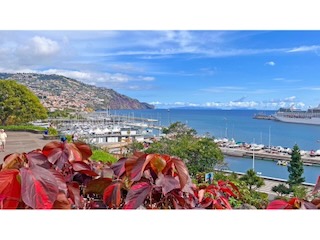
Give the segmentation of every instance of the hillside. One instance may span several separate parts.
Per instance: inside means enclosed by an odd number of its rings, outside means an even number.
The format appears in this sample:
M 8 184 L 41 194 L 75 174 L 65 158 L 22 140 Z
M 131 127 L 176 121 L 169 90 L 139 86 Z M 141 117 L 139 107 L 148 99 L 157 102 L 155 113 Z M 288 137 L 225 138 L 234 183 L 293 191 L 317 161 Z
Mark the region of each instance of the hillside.
M 149 104 L 140 102 L 137 100 L 118 93 L 114 90 L 85 84 L 76 80 L 59 75 L 50 75 L 30 73 L 0 73 L 0 79 L 12 79 L 26 86 L 37 95 L 45 107 L 52 111 L 59 109 L 63 109 L 84 110 L 87 108 L 91 108 L 95 110 L 118 109 L 152 109 L 155 107 Z

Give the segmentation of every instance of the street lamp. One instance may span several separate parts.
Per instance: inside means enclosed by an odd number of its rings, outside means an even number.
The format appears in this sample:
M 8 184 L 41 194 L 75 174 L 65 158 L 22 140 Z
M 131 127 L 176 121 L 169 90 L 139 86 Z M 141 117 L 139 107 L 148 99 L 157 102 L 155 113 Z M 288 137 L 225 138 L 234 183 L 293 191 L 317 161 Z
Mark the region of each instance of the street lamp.
M 252 167 L 254 171 L 255 158 L 255 154 L 254 153 L 255 151 L 253 147 L 253 160 Z
M 254 171 L 255 159 L 255 151 L 254 146 L 252 146 L 253 154 L 253 158 L 252 167 Z M 253 144 L 255 141 L 255 137 L 253 140 Z

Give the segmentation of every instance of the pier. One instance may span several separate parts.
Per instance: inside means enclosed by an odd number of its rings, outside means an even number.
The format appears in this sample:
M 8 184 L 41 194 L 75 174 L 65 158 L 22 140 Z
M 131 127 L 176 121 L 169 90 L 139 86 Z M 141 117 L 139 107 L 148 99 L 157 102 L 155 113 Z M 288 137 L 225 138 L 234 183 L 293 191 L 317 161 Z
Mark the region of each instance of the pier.
M 232 156 L 237 157 L 244 157 L 253 158 L 253 154 L 256 159 L 270 160 L 277 161 L 282 160 L 290 162 L 291 161 L 291 157 L 292 156 L 287 153 L 275 152 L 267 152 L 264 149 L 256 151 L 245 149 L 232 148 L 224 147 L 220 147 L 221 150 L 224 155 Z M 313 157 L 305 155 L 302 155 L 301 158 L 302 162 L 307 165 L 307 164 L 314 165 L 320 165 L 320 157 L 318 156 L 313 156 Z

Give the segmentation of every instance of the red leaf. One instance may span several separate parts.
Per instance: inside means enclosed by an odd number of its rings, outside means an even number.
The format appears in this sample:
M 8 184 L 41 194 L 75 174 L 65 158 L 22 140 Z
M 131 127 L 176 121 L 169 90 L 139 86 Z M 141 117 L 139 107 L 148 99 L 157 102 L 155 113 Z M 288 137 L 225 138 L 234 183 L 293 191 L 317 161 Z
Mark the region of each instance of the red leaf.
M 166 161 L 166 165 L 164 169 L 162 171 L 163 174 L 166 175 L 172 175 L 167 172 L 174 170 L 172 168 L 172 163 L 171 156 L 164 154 L 162 154 L 161 157 Z
M 288 204 L 292 206 L 292 208 L 296 209 L 300 209 L 301 207 L 301 200 L 299 198 L 293 197 L 295 198 L 291 198 L 288 202 Z
M 68 160 L 69 156 L 69 152 L 67 148 L 65 148 L 65 143 L 56 141 L 54 141 L 45 145 L 42 151 L 45 156 L 47 156 L 49 162 L 53 164 L 56 164 L 57 161 L 57 166 L 61 169 L 63 168 L 64 162 L 65 164 Z
M 66 194 L 62 192 L 61 191 L 58 195 L 56 200 L 53 205 L 53 209 L 71 209 L 71 204 L 69 200 L 67 198 Z
M 139 181 L 141 179 L 142 175 L 143 172 L 150 161 L 152 159 L 147 157 L 148 155 L 146 154 L 139 157 L 136 162 L 133 166 L 130 177 L 132 181 Z
M 135 156 L 131 156 L 126 159 L 124 167 L 125 167 L 126 176 L 130 178 L 131 174 L 132 174 L 132 170 L 136 163 L 138 159 L 138 157 L 134 155 Z M 140 156 L 142 155 L 140 154 L 139 154 Z
M 146 154 L 143 152 L 136 151 L 133 153 L 133 157 L 134 156 L 138 158 Z
M 312 193 L 313 194 L 319 191 L 320 189 L 320 175 L 317 180 L 316 185 L 315 185 L 313 190 Z
M 168 195 L 172 195 L 172 200 L 176 200 L 174 202 L 174 206 L 177 210 L 177 208 L 181 208 L 184 209 L 186 205 L 186 199 L 180 191 L 173 191 Z
M 148 162 L 148 158 L 150 158 L 150 164 L 153 171 L 157 174 L 161 172 L 161 171 L 165 168 L 166 164 L 165 158 L 164 160 L 160 154 L 149 154 L 146 158 Z
M 111 184 L 104 190 L 103 198 L 103 202 L 110 208 L 117 208 L 120 206 L 122 198 L 121 197 L 121 191 L 122 183 L 120 182 L 116 182 Z
M 114 174 L 114 171 L 110 168 L 111 167 L 107 165 L 100 162 L 94 162 L 96 161 L 92 162 L 91 163 L 92 169 L 102 178 L 112 178 Z
M 111 165 L 110 167 L 114 172 L 115 175 L 119 178 L 125 171 L 125 165 L 127 158 L 120 158 L 117 162 Z
M 47 169 L 51 168 L 52 164 L 50 163 L 45 155 L 41 153 L 36 151 L 32 151 L 32 152 L 27 153 L 26 156 L 29 162 L 29 166 L 32 167 L 32 165 L 37 165 Z
M 101 178 L 112 178 L 114 176 L 114 172 L 113 171 L 109 166 L 103 166 L 101 170 L 101 173 L 99 174 Z
M 93 180 L 88 183 L 85 189 L 85 194 L 88 194 L 93 193 L 103 195 L 105 189 L 112 183 L 112 179 L 110 178 L 98 178 Z
M 239 198 L 240 196 L 240 192 L 237 186 L 232 182 L 228 181 L 228 185 L 230 185 L 234 191 L 236 191 L 238 195 Z
M 92 155 L 92 151 L 90 147 L 90 146 L 83 142 L 79 141 L 74 143 L 73 144 L 75 145 L 82 155 L 83 160 L 85 160 L 90 159 L 88 158 Z
M 212 206 L 213 200 L 212 198 L 206 197 L 200 202 L 201 207 L 204 208 L 210 208 L 208 207 L 212 208 L 209 206 Z
M 2 167 L 3 170 L 8 169 L 18 169 L 22 167 L 24 162 L 24 161 L 21 154 L 15 153 L 11 154 L 10 154 L 5 157 L 4 160 Z
M 129 191 L 125 200 L 124 210 L 125 209 L 136 209 L 142 204 L 146 197 L 150 192 L 152 190 L 152 186 L 147 182 L 140 182 L 135 184 L 134 184 Z
M 226 185 L 226 181 L 220 179 L 220 181 L 219 179 L 217 183 L 218 185 L 219 186 L 225 186 Z
M 42 153 L 48 157 L 49 157 L 49 156 L 53 150 L 57 148 L 64 149 L 64 143 L 57 141 L 53 141 L 48 143 L 43 147 L 42 152 Z
M 173 157 L 174 158 L 171 158 L 172 161 L 178 174 L 178 175 L 180 182 L 181 188 L 182 190 L 187 183 L 189 179 L 189 173 L 187 168 L 185 164 L 181 159 Z
M 267 209 L 287 209 L 287 208 L 289 205 L 286 201 L 282 200 L 275 200 L 271 202 L 270 202 L 267 207 Z
M 82 209 L 84 204 L 82 196 L 80 196 L 80 188 L 78 183 L 76 182 L 71 182 L 67 184 L 68 192 L 70 197 L 75 204 L 78 209 Z
M 94 176 L 92 177 L 98 176 L 98 174 L 92 170 L 91 169 L 89 165 L 81 161 L 76 161 L 72 162 L 72 167 L 74 171 L 82 173 L 89 176 Z
M 18 207 L 21 197 L 21 185 L 18 179 L 19 177 L 19 171 L 15 169 L 9 169 L 7 170 L 2 170 L 0 173 L 0 207 L 1 205 L 3 209 L 15 209 Z
M 232 209 L 232 208 L 229 202 L 225 197 L 222 196 L 218 199 L 223 203 L 224 207 L 224 208 L 231 209 Z
M 174 177 L 166 175 L 160 174 L 157 180 L 156 181 L 156 185 L 161 187 L 162 189 L 162 193 L 165 195 L 169 192 L 174 189 L 180 189 L 180 185 L 179 183 Z
M 212 200 L 213 202 L 212 208 L 215 209 L 224 209 L 224 208 L 221 204 L 220 202 L 219 202 L 215 199 Z
M 52 174 L 55 179 L 56 179 L 58 186 L 59 191 L 63 191 L 66 195 L 68 192 L 68 190 L 67 185 L 65 179 L 65 177 L 59 172 L 54 169 L 49 169 L 49 170 Z
M 237 197 L 237 195 L 232 192 L 232 190 L 227 187 L 220 187 L 220 191 L 221 191 L 226 194 L 228 195 L 228 197 L 232 196 L 233 197 Z
M 22 178 L 22 186 L 21 184 L 22 192 L 22 199 L 25 203 L 25 204 L 34 209 L 48 209 L 52 208 L 52 206 L 57 197 L 59 191 L 57 182 L 55 178 L 50 171 L 41 167 L 35 165 L 34 167 L 30 168 L 21 168 L 20 170 Z

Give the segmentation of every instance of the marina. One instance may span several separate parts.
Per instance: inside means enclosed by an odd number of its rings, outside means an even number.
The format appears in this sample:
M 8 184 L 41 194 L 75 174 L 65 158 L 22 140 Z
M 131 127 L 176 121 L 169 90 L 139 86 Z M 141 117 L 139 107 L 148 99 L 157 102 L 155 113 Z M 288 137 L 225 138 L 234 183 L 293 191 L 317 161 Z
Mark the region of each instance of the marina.
M 57 118 L 49 119 L 45 126 L 54 126 L 58 131 L 60 135 L 73 135 L 75 134 L 86 143 L 107 147 L 113 146 L 117 143 L 129 143 L 135 141 L 140 142 L 149 141 L 150 137 L 155 137 L 155 131 L 159 137 L 161 128 L 158 123 L 157 119 L 135 117 L 132 115 L 114 115 L 107 112 L 80 113 L 74 118 Z M 42 125 L 45 123 L 38 123 L 38 125 Z
M 299 144 L 300 150 L 305 169 L 311 169 L 312 175 L 309 177 L 310 171 L 306 170 L 306 178 L 312 185 L 316 180 L 316 175 L 320 175 L 320 146 L 318 141 L 320 134 L 320 128 L 315 125 L 293 124 L 288 124 L 278 121 L 257 121 L 251 117 L 252 115 L 261 113 L 257 111 L 198 110 L 177 110 L 157 109 L 155 110 L 119 110 L 102 113 L 98 112 L 74 119 L 55 119 L 54 123 L 58 125 L 59 129 L 63 129 L 63 134 L 71 134 L 75 131 L 81 135 L 87 142 L 102 146 L 114 154 L 119 154 L 125 146 L 134 140 L 142 142 L 152 142 L 164 135 L 161 132 L 162 127 L 166 127 L 173 122 L 180 121 L 197 130 L 199 136 L 210 134 L 215 137 L 215 140 L 219 145 L 225 156 L 225 159 L 228 164 L 228 169 L 237 172 L 244 172 L 253 167 L 252 164 L 247 164 L 254 158 L 256 163 L 261 163 L 264 167 L 258 171 L 263 173 L 267 177 L 273 177 L 286 180 L 287 176 L 287 166 L 290 162 L 291 158 L 290 151 L 294 144 Z M 272 115 L 272 111 L 267 111 L 265 115 Z M 266 168 L 271 168 L 267 171 L 266 172 Z

